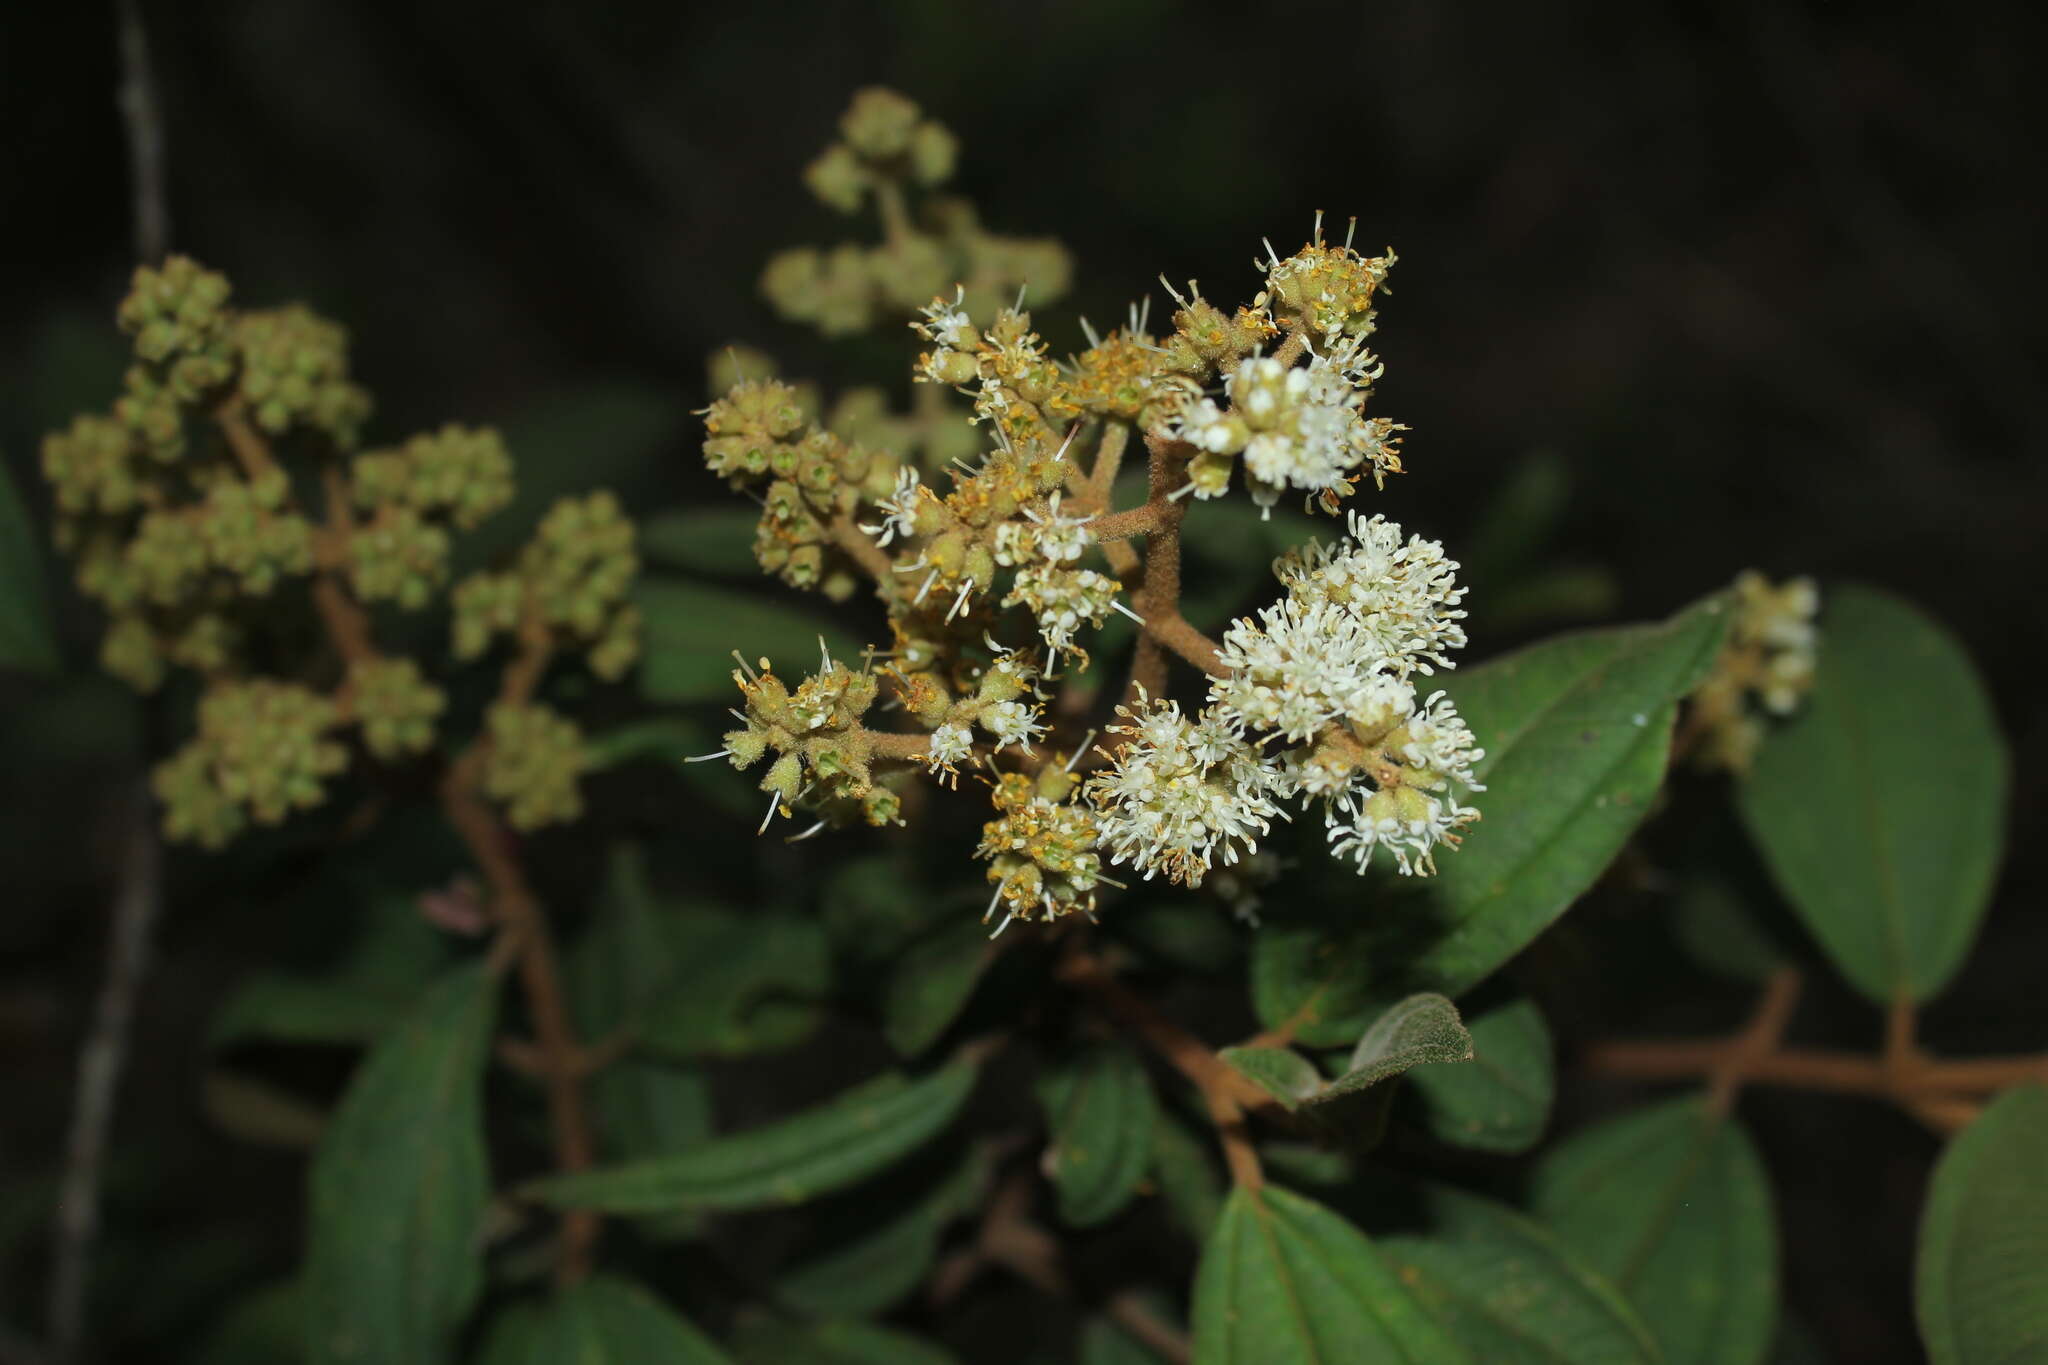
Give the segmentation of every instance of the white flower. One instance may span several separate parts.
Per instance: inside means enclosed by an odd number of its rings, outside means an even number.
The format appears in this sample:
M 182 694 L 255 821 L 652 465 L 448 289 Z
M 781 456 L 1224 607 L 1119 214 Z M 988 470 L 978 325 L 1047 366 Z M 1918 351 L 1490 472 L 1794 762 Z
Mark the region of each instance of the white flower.
M 1327 547 L 1318 542 L 1289 554 L 1275 564 L 1275 571 L 1294 599 L 1304 603 L 1326 602 L 1347 610 L 1370 636 L 1390 671 L 1405 677 L 1411 670 L 1429 674 L 1434 666 L 1454 667 L 1444 652 L 1466 644 L 1461 604 L 1466 590 L 1455 583 L 1456 562 L 1445 558 L 1440 543 L 1412 536 L 1403 544 L 1401 527 L 1378 516 L 1367 519 L 1353 511 L 1348 520 L 1350 539 Z
M 1028 507 L 1023 510 L 1024 521 L 1005 521 L 996 530 L 993 553 L 997 563 L 1007 566 L 1020 566 L 1039 562 L 1055 566 L 1067 564 L 1079 559 L 1094 539 L 1085 517 L 1063 516 L 1059 513 L 1061 493 L 1054 492 L 1044 513 Z
M 1020 701 L 1012 700 L 993 703 L 982 708 L 977 719 L 980 725 L 997 739 L 997 750 L 1014 743 L 1027 754 L 1031 752 L 1030 741 L 1045 732 L 1046 727 L 1039 720 L 1039 710 Z
M 1472 765 L 1485 758 L 1485 750 L 1476 747 L 1475 737 L 1448 697 L 1441 691 L 1431 694 L 1395 735 L 1395 749 L 1409 766 L 1421 774 L 1416 784 L 1435 790 L 1452 780 L 1474 792 L 1486 789 L 1473 778 Z
M 923 321 L 910 324 L 912 328 L 926 339 L 942 347 L 952 349 L 969 349 L 978 343 L 979 337 L 964 308 L 964 286 L 956 286 L 956 297 L 951 303 L 938 296 L 919 311 Z
M 1031 565 L 1018 569 L 1013 585 L 1002 606 L 1025 605 L 1034 613 L 1042 640 L 1054 653 L 1070 650 L 1082 624 L 1098 629 L 1111 610 L 1122 609 L 1114 599 L 1121 586 L 1118 581 L 1092 569 L 1074 570 Z
M 1451 796 L 1434 797 L 1407 785 L 1382 792 L 1356 789 L 1334 802 L 1325 820 L 1333 857 L 1353 857 L 1361 874 L 1365 871 L 1375 848 L 1386 847 L 1403 875 L 1429 875 L 1435 872 L 1434 851 L 1441 843 L 1455 847 L 1460 838 L 1458 830 L 1479 817 L 1476 809 L 1459 806 Z
M 1413 692 L 1385 667 L 1388 662 L 1375 634 L 1350 612 L 1325 601 L 1300 602 L 1291 597 L 1262 609 L 1257 622 L 1241 617 L 1222 637 L 1221 659 L 1231 672 L 1211 683 L 1209 697 L 1213 710 L 1246 730 L 1275 732 L 1293 744 L 1305 743 L 1332 721 L 1349 719 L 1368 729 L 1385 729 L 1413 709 Z
M 928 771 L 935 773 L 972 758 L 972 732 L 965 726 L 947 723 L 938 726 L 931 734 L 924 757 Z
M 1175 703 L 1141 700 L 1137 710 L 1119 709 L 1130 722 L 1112 729 L 1128 737 L 1113 757 L 1113 767 L 1090 778 L 1089 793 L 1097 808 L 1102 842 L 1116 863 L 1129 863 L 1151 877 L 1162 870 L 1174 881 L 1197 886 L 1216 859 L 1232 865 L 1242 854 L 1257 851 L 1257 837 L 1268 832 L 1273 818 L 1284 815 L 1274 800 L 1281 774 L 1264 762 L 1258 748 L 1234 733 L 1221 718 L 1206 714 L 1190 722 Z
M 876 538 L 878 546 L 887 547 L 898 534 L 908 539 L 914 532 L 914 523 L 921 496 L 920 476 L 916 469 L 906 464 L 899 469 L 895 486 L 890 495 L 876 504 L 883 514 L 878 525 L 860 524 L 860 530 Z

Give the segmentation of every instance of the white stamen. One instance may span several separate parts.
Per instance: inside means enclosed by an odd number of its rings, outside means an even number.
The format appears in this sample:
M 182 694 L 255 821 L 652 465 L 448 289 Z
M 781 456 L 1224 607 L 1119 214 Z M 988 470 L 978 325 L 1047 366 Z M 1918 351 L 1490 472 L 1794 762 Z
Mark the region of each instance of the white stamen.
M 716 760 L 730 756 L 733 751 L 729 748 L 725 748 L 715 752 L 704 755 L 686 757 L 683 761 L 687 763 L 693 763 Z
M 933 583 L 939 575 L 939 570 L 934 568 L 914 598 L 913 605 L 921 605 Z
M 975 579 L 969 578 L 964 582 L 955 602 L 945 618 L 949 624 L 964 607 L 975 585 Z
M 1113 600 L 1110 605 L 1114 609 L 1125 615 L 1141 626 L 1145 625 L 1145 620 L 1123 603 Z
M 766 814 L 757 831 L 757 837 L 765 833 L 776 814 L 782 799 L 778 793 L 771 793 L 771 800 Z

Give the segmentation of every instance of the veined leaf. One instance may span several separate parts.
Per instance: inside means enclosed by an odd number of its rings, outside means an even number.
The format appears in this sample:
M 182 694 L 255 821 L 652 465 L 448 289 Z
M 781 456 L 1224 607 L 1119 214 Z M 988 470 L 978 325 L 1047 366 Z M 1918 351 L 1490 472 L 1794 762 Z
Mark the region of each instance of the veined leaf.
M 559 1293 L 545 1303 L 518 1304 L 497 1316 L 481 1356 L 482 1365 L 675 1365 L 733 1365 L 731 1358 L 713 1341 L 639 1285 L 610 1276 L 599 1276 Z
M 1540 1138 L 1549 1118 L 1555 1090 L 1551 1037 L 1537 1006 L 1525 998 L 1493 1010 L 1471 1022 L 1472 1059 L 1463 1065 L 1424 1065 L 1409 1072 L 1409 1083 L 1420 1098 L 1428 1130 L 1444 1142 L 1473 1149 L 1509 1153 L 1527 1150 Z
M 1365 913 L 1350 905 L 1323 923 L 1272 923 L 1258 936 L 1252 971 L 1255 1006 L 1268 1028 L 1292 1021 L 1300 1042 L 1332 1046 L 1353 1039 L 1380 1010 L 1402 995 L 1430 989 L 1455 997 L 1483 980 L 1557 919 L 1599 876 L 1646 813 L 1666 771 L 1676 705 L 1711 665 L 1727 628 L 1727 604 L 1716 595 L 1662 623 L 1566 635 L 1441 680 L 1487 753 L 1474 771 L 1488 789 L 1474 800 L 1485 814 L 1457 851 L 1441 854 L 1435 876 L 1403 879 Z
M 881 1312 L 913 1292 L 925 1277 L 935 1257 L 940 1236 L 947 1224 L 970 1211 L 986 1186 L 989 1164 L 985 1152 L 970 1155 L 937 1185 L 929 1188 L 908 1207 L 878 1224 L 872 1215 L 872 1207 L 863 1201 L 864 1216 L 853 1238 L 819 1253 L 780 1279 L 775 1296 L 794 1310 L 817 1317 L 862 1316 Z
M 1195 1137 L 1168 1112 L 1162 1112 L 1154 1124 L 1152 1172 L 1170 1214 L 1179 1227 L 1198 1242 L 1206 1239 L 1214 1227 L 1223 1203 L 1222 1186 L 1209 1143 Z
M 1916 1268 L 1916 1307 L 1921 1333 L 1933 1365 L 2011 1365 L 2048 1360 L 2048 1087 L 2029 1083 L 2007 1091 L 1949 1145 L 1936 1168 L 1921 1225 Z
M 742 1365 L 899 1365 L 957 1365 L 955 1357 L 937 1345 L 901 1331 L 855 1321 L 833 1321 L 801 1324 L 773 1319 L 757 1319 L 742 1329 L 737 1346 Z
M 1823 612 L 1815 685 L 1796 715 L 1767 737 L 1739 794 L 1742 813 L 1782 892 L 1843 974 L 1874 1001 L 1925 1000 L 1945 987 L 1971 945 L 1986 909 L 2002 848 L 2010 765 L 1984 687 L 1965 653 L 1947 633 L 1911 605 L 1866 588 L 1845 587 L 1832 593 Z
M 1632 1113 L 1582 1132 L 1549 1153 L 1535 1174 L 1532 1204 L 1537 1214 L 1567 1247 L 1616 1284 L 1646 1321 L 1672 1365 L 1758 1365 L 1771 1345 L 1778 1309 L 1778 1254 L 1774 1214 L 1762 1164 L 1739 1125 L 1710 1111 L 1701 1099 L 1683 1098 Z
M 1221 1059 L 1263 1088 L 1289 1110 L 1297 1109 L 1320 1091 L 1325 1083 L 1323 1076 L 1309 1059 L 1289 1048 L 1260 1046 L 1226 1047 L 1219 1052 Z
M 892 968 L 883 1002 L 883 1031 L 893 1047 L 905 1057 L 917 1055 L 939 1039 L 966 1006 L 980 978 L 997 952 L 978 920 L 961 918 L 907 949 Z
M 1401 1278 L 1477 1360 L 1493 1365 L 1655 1365 L 1663 1359 L 1648 1330 L 1612 1283 L 1582 1264 L 1538 1224 L 1493 1201 L 1442 1186 L 1432 1186 L 1426 1200 L 1436 1223 L 1430 1235 L 1383 1238 L 1377 1245 Z
M 490 1184 L 482 1133 L 481 1084 L 495 1012 L 496 981 L 478 964 L 459 968 L 433 989 L 379 1042 L 358 1070 L 324 1135 L 312 1165 L 306 1280 L 306 1353 L 312 1364 L 432 1365 L 447 1358 L 454 1331 L 468 1314 L 482 1286 L 480 1232 Z
M 640 524 L 639 539 L 642 552 L 649 561 L 664 567 L 713 574 L 751 574 L 758 571 L 753 549 L 760 513 L 750 504 L 670 511 L 647 519 Z
M 974 1085 L 975 1068 L 956 1062 L 913 1083 L 892 1074 L 864 1084 L 822 1106 L 759 1129 L 719 1137 L 673 1155 L 539 1180 L 525 1187 L 524 1194 L 552 1206 L 634 1214 L 684 1210 L 733 1211 L 799 1203 L 859 1181 L 901 1159 L 948 1126 Z
M 1131 1199 L 1153 1155 L 1153 1135 L 1159 1109 L 1150 1080 L 1135 1053 L 1123 1045 L 1093 1047 L 1072 1063 L 1048 1071 L 1040 1090 L 1051 1131 L 1050 1166 L 1063 1220 L 1079 1227 L 1107 1221 Z
M 1270 1184 L 1256 1191 L 1240 1186 L 1232 1194 L 1202 1256 L 1193 1294 L 1194 1365 L 1333 1365 L 1337 1362 L 1401 1362 L 1405 1365 L 1468 1365 L 1470 1359 L 1401 1282 L 1366 1236 L 1331 1210 Z
M 1400 1002 L 1376 1019 L 1360 1039 L 1343 1072 L 1327 1082 L 1310 1061 L 1290 1049 L 1265 1047 L 1225 1048 L 1219 1055 L 1228 1063 L 1269 1091 L 1287 1108 L 1326 1103 L 1364 1090 L 1425 1063 L 1462 1062 L 1472 1056 L 1472 1042 L 1453 1003 L 1441 995 L 1422 993 Z

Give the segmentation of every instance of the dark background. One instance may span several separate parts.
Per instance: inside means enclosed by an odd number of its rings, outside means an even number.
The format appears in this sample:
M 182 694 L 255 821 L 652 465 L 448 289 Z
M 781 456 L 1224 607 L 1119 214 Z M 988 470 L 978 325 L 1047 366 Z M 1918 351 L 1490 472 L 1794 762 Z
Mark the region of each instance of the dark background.
M 1413 427 L 1388 513 L 1453 546 L 1531 452 L 1553 452 L 1573 480 L 1556 554 L 1610 573 L 1620 616 L 1660 615 L 1750 566 L 1886 585 L 1948 622 L 1983 668 L 2016 756 L 2014 853 L 1973 965 L 1927 1020 L 1936 1046 L 2011 1051 L 2048 1045 L 2037 980 L 2047 953 L 2036 766 L 2048 741 L 2038 676 L 2048 501 L 2041 335 L 2039 11 L 2017 2 L 1898 7 L 1443 4 L 1195 8 L 1146 3 L 674 6 L 259 3 L 144 5 L 163 104 L 173 244 L 230 273 L 245 301 L 303 298 L 353 329 L 357 374 L 379 397 L 379 439 L 444 420 L 507 421 L 550 395 L 607 395 L 632 436 L 591 429 L 543 475 L 571 487 L 606 477 L 644 508 L 723 497 L 699 467 L 687 410 L 705 402 L 704 356 L 736 338 L 766 346 L 794 373 L 898 383 L 909 339 L 832 347 L 773 319 L 752 286 L 770 251 L 849 233 L 797 181 L 854 87 L 885 82 L 915 96 L 962 137 L 961 184 L 998 230 L 1062 237 L 1079 262 L 1073 296 L 1044 318 L 1057 350 L 1075 345 L 1074 311 L 1112 319 L 1162 271 L 1229 301 L 1252 293 L 1261 235 L 1290 251 L 1320 207 L 1402 253 L 1376 342 L 1388 368 L 1375 407 Z M 112 17 L 89 3 L 0 20 L 0 206 L 8 284 L 0 317 L 0 446 L 38 507 L 34 439 L 78 407 L 104 404 L 120 366 L 110 315 L 133 261 Z M 32 1322 L 47 1192 L 103 934 L 106 813 L 125 738 L 107 733 L 104 683 L 6 687 L 0 1050 L 10 1081 L 0 1129 L 0 1322 Z M 1935 1140 L 1874 1105 L 1773 1094 L 1748 1100 L 1782 1206 L 1790 1303 L 1839 1361 L 1915 1360 L 1906 1282 L 1917 1199 Z M 236 1278 L 236 1245 L 291 1246 L 297 1159 L 234 1146 L 207 1131 L 191 1093 L 195 1039 L 209 1000 L 257 955 L 174 921 L 150 989 L 121 1128 L 146 1175 L 110 1195 L 110 1257 L 200 1246 Z M 1564 1036 L 1725 1028 L 1743 1009 L 1740 990 L 1637 991 L 1599 979 L 1591 930 L 1563 971 L 1589 990 L 1559 1021 Z M 1861 1046 L 1873 1027 L 1865 1008 L 1823 978 L 1809 990 L 1800 1036 Z M 183 1173 L 238 1167 L 247 1193 L 163 1192 L 164 1149 Z M 95 623 L 67 596 L 60 623 L 83 675 Z M 1617 1096 L 1576 1081 L 1567 1104 L 1586 1114 Z M 1475 592 L 1474 656 L 1498 648 Z M 189 1331 L 186 1300 L 157 1319 Z

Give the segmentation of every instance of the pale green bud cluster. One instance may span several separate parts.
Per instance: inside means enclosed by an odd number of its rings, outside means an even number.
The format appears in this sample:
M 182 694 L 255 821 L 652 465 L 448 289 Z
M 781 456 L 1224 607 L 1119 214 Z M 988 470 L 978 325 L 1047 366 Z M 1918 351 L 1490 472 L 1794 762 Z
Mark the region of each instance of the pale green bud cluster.
M 549 631 L 556 643 L 570 643 L 586 651 L 591 670 L 609 681 L 623 677 L 637 660 L 642 623 L 639 609 L 626 599 L 639 566 L 634 525 L 623 514 L 614 495 L 601 490 L 582 498 L 564 498 L 554 505 L 510 571 L 471 575 L 454 592 L 453 649 L 459 659 L 478 657 L 498 634 L 517 632 L 529 623 Z
M 340 450 L 352 448 L 370 411 L 369 395 L 349 378 L 346 330 L 296 305 L 272 311 L 244 313 L 234 333 L 241 360 L 240 394 L 259 426 L 275 435 L 302 426 L 324 433 Z
M 500 704 L 490 709 L 486 721 L 489 742 L 483 774 L 484 792 L 505 807 L 510 824 L 523 831 L 575 820 L 584 810 L 578 782 L 589 763 L 580 727 L 545 704 L 512 705 Z
M 842 824 L 858 817 L 877 827 L 899 821 L 900 797 L 873 777 L 874 743 L 861 721 L 878 696 L 879 680 L 873 672 L 848 668 L 824 655 L 819 672 L 804 679 L 793 691 L 767 668 L 758 674 L 744 666 L 733 675 L 745 699 L 744 727 L 724 735 L 725 748 L 718 753 L 743 770 L 773 754 L 773 760 L 759 787 L 771 795 L 763 830 L 778 812 L 787 814 L 800 803 L 821 814 L 823 823 Z
M 227 381 L 233 369 L 230 316 L 225 309 L 232 290 L 224 276 L 204 269 L 188 257 L 175 256 L 158 268 L 139 267 L 130 292 L 120 305 L 117 316 L 121 329 L 132 337 L 136 358 L 154 367 L 161 381 L 179 402 L 195 401 Z
M 347 750 L 331 736 L 340 719 L 334 703 L 305 687 L 263 679 L 213 687 L 200 702 L 198 736 L 154 771 L 153 786 L 166 807 L 165 828 L 169 836 L 219 848 L 252 820 L 260 824 L 280 824 L 292 811 L 316 807 L 324 797 L 324 782 L 346 768 Z
M 357 456 L 351 464 L 355 504 L 366 509 L 387 505 L 402 507 L 425 516 L 440 515 L 462 530 L 473 529 L 509 504 L 514 492 L 512 460 L 500 435 L 493 429 L 470 429 L 450 423 L 437 432 L 415 436 L 398 449 L 373 451 Z
M 859 332 L 887 318 L 908 316 L 934 294 L 956 283 L 963 284 L 977 305 L 991 307 L 1027 283 L 1038 299 L 1048 301 L 1064 292 L 1072 270 L 1064 249 L 1049 240 L 1007 238 L 982 230 L 970 205 L 958 199 L 929 199 L 913 208 L 909 196 L 949 180 L 957 157 L 957 139 L 910 100 L 894 91 L 872 87 L 858 92 L 840 123 L 840 137 L 805 170 L 805 182 L 823 204 L 850 215 L 871 204 L 880 216 L 885 239 L 874 246 L 846 242 L 830 248 L 800 247 L 772 258 L 760 280 L 764 294 L 783 316 L 812 324 L 828 336 Z
M 346 691 L 350 716 L 360 727 L 365 747 L 377 758 L 388 761 L 427 751 L 433 744 L 436 721 L 446 706 L 442 690 L 426 680 L 415 662 L 405 657 L 360 661 L 349 668 Z
M 1081 788 L 1065 767 L 1048 763 L 1034 776 L 1019 772 L 1001 774 L 990 796 L 999 817 L 985 824 L 976 856 L 988 862 L 987 879 L 996 886 L 985 919 L 1000 905 L 1005 911 L 1005 926 L 1011 918 L 1052 920 L 1068 914 L 1094 915 L 1097 887 L 1102 879 L 1098 823 L 1094 811 L 1078 797 Z

